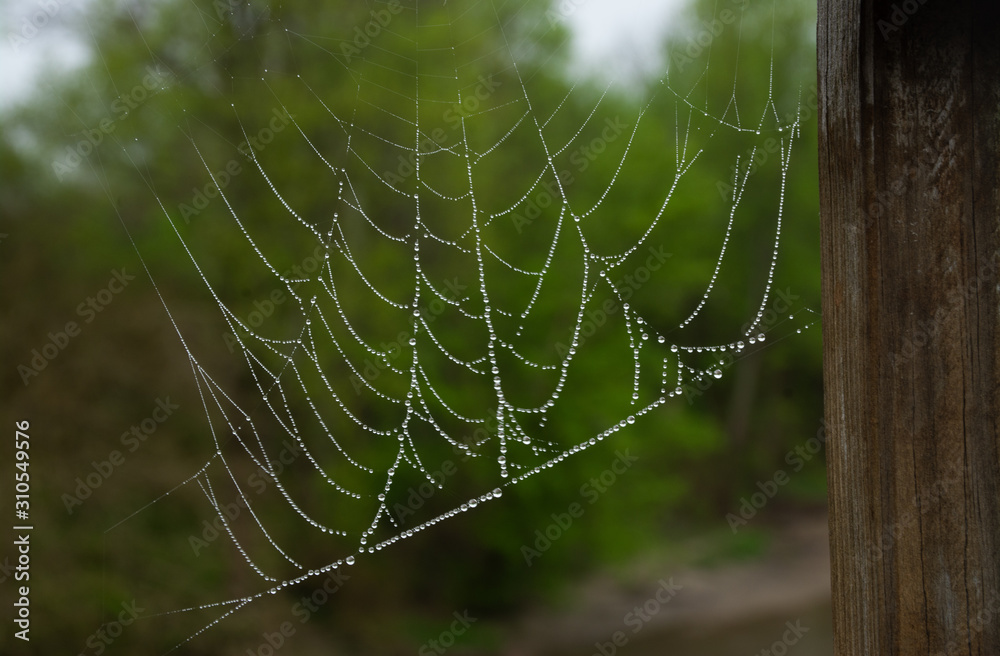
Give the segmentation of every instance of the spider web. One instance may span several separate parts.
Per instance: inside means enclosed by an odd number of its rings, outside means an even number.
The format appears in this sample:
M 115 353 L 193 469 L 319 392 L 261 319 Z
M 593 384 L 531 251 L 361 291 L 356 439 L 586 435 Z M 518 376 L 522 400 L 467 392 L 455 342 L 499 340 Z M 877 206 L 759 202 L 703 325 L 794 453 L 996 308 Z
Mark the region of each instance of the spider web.
M 787 176 L 800 123 L 794 115 L 781 121 L 771 80 L 753 118 L 737 104 L 737 66 L 733 68 L 729 104 L 709 109 L 706 90 L 710 57 L 680 73 L 672 65 L 628 116 L 620 99 L 636 90 L 565 83 L 533 47 L 555 24 L 528 4 L 514 8 L 492 2 L 407 2 L 369 4 L 362 22 L 321 36 L 290 13 L 231 4 L 227 20 L 252 32 L 263 24 L 286 38 L 288 56 L 260 77 L 233 72 L 232 87 L 255 89 L 260 106 L 231 107 L 236 143 L 191 114 L 179 126 L 204 169 L 197 174 L 218 197 L 204 210 L 162 196 L 147 178 L 172 234 L 223 327 L 225 343 L 245 374 L 240 382 L 221 380 L 205 361 L 218 359 L 218 347 L 196 344 L 150 273 L 187 356 L 205 415 L 212 452 L 192 475 L 151 503 L 197 486 L 207 511 L 258 579 L 245 593 L 164 613 L 216 610 L 217 615 L 188 640 L 264 596 L 346 567 L 454 516 L 501 498 L 503 491 L 599 443 L 684 393 L 684 386 L 719 379 L 732 361 L 768 338 L 764 319 L 778 259 Z M 696 300 L 671 321 L 631 298 L 671 284 L 671 237 L 692 219 L 670 213 L 675 193 L 711 148 L 733 151 L 732 141 L 750 146 L 734 157 L 722 219 L 697 223 L 718 231 L 718 253 Z M 752 163 L 764 136 L 776 142 L 780 187 L 772 190 L 771 247 L 759 304 L 744 329 L 700 324 L 722 280 L 725 260 L 753 174 Z M 564 433 L 553 416 L 565 406 L 582 411 L 579 393 L 596 385 L 614 395 L 617 419 L 586 435 Z M 641 175 L 658 183 L 646 192 L 642 215 L 622 216 L 623 181 Z M 603 381 L 584 374 L 588 348 L 607 350 L 609 342 L 623 355 Z M 443 493 L 418 512 L 406 499 L 420 485 L 480 491 L 456 504 Z M 306 203 L 296 188 L 298 170 L 323 171 L 325 203 Z M 235 293 L 226 269 L 231 261 L 254 262 L 256 273 L 248 294 Z M 322 52 L 326 70 L 296 69 L 295 52 Z M 267 206 L 241 203 L 243 184 L 270 190 Z M 320 541 L 329 558 L 316 563 L 301 556 L 301 541 Z M 247 471 L 269 489 L 266 498 L 247 488 Z M 443 476 L 437 464 L 458 456 L 458 472 Z M 268 521 L 276 512 L 298 518 L 294 528 Z M 649 141 L 658 142 L 656 162 L 637 152 Z M 206 24 L 222 29 L 215 15 L 202 11 Z M 295 453 L 294 463 L 278 465 L 286 450 Z M 142 156 L 126 149 L 140 173 Z M 209 52 L 213 62 L 229 53 Z

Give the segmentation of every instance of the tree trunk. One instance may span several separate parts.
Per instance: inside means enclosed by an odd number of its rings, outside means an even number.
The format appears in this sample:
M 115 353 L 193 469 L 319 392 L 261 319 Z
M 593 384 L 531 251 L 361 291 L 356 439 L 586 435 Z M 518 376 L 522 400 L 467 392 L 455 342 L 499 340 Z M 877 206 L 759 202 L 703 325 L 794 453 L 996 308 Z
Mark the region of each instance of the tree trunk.
M 835 640 L 837 656 L 1000 655 L 1000 292 L 1000 22 L 996 0 L 819 0 L 818 44 L 820 101 L 819 140 L 822 245 L 824 364 Z

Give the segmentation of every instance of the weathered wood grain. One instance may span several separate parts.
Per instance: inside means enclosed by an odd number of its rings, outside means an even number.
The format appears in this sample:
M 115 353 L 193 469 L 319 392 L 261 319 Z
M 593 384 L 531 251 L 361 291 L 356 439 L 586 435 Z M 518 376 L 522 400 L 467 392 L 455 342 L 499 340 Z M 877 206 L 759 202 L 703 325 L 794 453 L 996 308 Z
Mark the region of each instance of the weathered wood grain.
M 971 0 L 819 0 L 820 188 L 821 195 L 824 365 L 835 638 L 837 656 L 1000 655 L 1000 276 L 1000 3 Z

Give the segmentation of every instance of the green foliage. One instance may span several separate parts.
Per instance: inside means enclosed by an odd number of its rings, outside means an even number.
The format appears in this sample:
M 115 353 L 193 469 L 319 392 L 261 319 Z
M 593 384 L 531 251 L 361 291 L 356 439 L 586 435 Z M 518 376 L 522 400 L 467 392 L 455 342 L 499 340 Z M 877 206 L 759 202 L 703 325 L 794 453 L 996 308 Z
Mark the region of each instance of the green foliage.
M 312 250 L 312 237 L 287 214 L 240 145 L 285 111 L 294 117 L 256 157 L 289 204 L 318 224 L 338 208 L 337 180 L 311 147 L 326 153 L 331 167 L 355 166 L 334 113 L 364 127 L 386 120 L 378 108 L 412 112 L 411 100 L 394 92 L 406 63 L 390 56 L 394 48 L 455 43 L 460 90 L 472 95 L 481 76 L 501 70 L 497 99 L 521 95 L 499 30 L 481 28 L 501 20 L 511 41 L 533 43 L 518 68 L 541 118 L 558 108 L 572 85 L 561 77 L 566 30 L 550 29 L 543 2 L 504 3 L 495 18 L 490 3 L 478 3 L 459 21 L 449 5 L 428 7 L 421 22 L 452 24 L 452 33 L 415 32 L 411 21 L 395 21 L 349 70 L 342 49 L 370 19 L 366 3 L 215 3 L 224 9 L 168 0 L 145 7 L 107 3 L 92 10 L 94 59 L 81 70 L 52 78 L 52 90 L 6 118 L 0 161 L 3 230 L 25 246 L 4 244 L 3 304 L 14 319 L 3 330 L 6 362 L 23 363 L 44 333 L 73 318 L 77 302 L 101 287 L 112 267 L 148 268 L 157 286 L 142 278 L 63 357 L 26 389 L 10 371 L 4 381 L 15 406 L 50 417 L 53 481 L 38 501 L 56 509 L 89 459 L 106 456 L 126 423 L 142 418 L 151 400 L 169 390 L 184 411 L 60 529 L 74 553 L 52 546 L 42 559 L 69 558 L 92 573 L 67 582 L 67 593 L 84 600 L 100 588 L 104 605 L 127 597 L 149 562 L 161 563 L 162 589 L 147 591 L 166 607 L 186 605 L 192 583 L 229 598 L 249 583 L 239 554 L 220 543 L 193 558 L 187 540 L 207 511 L 197 489 L 173 496 L 174 510 L 149 512 L 103 539 L 99 532 L 190 476 L 213 450 L 189 365 L 156 294 L 162 294 L 199 362 L 237 398 L 249 402 L 256 392 L 243 360 L 226 350 L 225 325 L 180 240 L 191 248 L 213 290 L 245 318 L 278 284 L 253 255 L 225 203 L 216 197 L 192 215 L 185 208 L 220 179 L 209 176 L 236 162 L 240 172 L 221 188 L 279 269 L 302 263 Z M 774 13 L 756 6 L 712 41 L 712 65 L 705 76 L 706 49 L 672 72 L 668 86 L 650 80 L 640 89 L 613 89 L 602 102 L 600 117 L 621 117 L 628 129 L 582 169 L 571 148 L 554 162 L 574 173 L 566 192 L 576 207 L 594 204 L 615 173 L 641 105 L 650 101 L 641 132 L 605 206 L 614 209 L 592 225 L 594 242 L 610 253 L 632 244 L 650 224 L 673 179 L 677 98 L 685 95 L 715 118 L 735 122 L 737 108 L 727 106 L 735 83 L 741 124 L 753 126 L 765 109 L 768 76 L 773 61 L 777 112 L 785 125 L 797 110 L 810 115 L 793 149 L 774 290 L 789 290 L 796 321 L 779 314 L 764 351 L 748 355 L 703 393 L 685 394 L 602 443 L 511 489 L 497 503 L 440 526 L 381 554 L 322 613 L 332 632 L 373 654 L 387 644 L 418 645 L 436 630 L 435 619 L 410 620 L 406 609 L 418 602 L 431 609 L 473 608 L 488 617 L 512 613 L 574 574 L 617 562 L 664 540 L 664 529 L 677 521 L 725 528 L 724 515 L 786 463 L 785 454 L 817 433 L 820 416 L 819 325 L 795 335 L 819 300 L 815 122 L 810 6 L 799 1 Z M 659 326 L 677 326 L 697 304 L 713 272 L 726 227 L 735 154 L 763 148 L 778 124 L 770 120 L 762 131 L 704 143 L 706 151 L 679 186 L 650 242 L 672 254 L 654 278 L 635 292 L 631 303 Z M 750 178 L 715 290 L 699 319 L 670 338 L 690 344 L 733 340 L 757 310 L 768 273 L 781 185 L 776 151 Z M 628 413 L 632 361 L 620 313 L 589 340 L 566 388 L 567 402 L 551 411 L 546 429 L 560 445 L 574 444 Z M 531 359 L 555 362 L 555 342 L 569 343 L 581 253 L 563 245 L 526 331 L 539 337 Z M 476 185 L 486 206 L 496 212 L 524 192 L 545 160 L 535 133 L 525 129 L 478 169 Z M 398 299 L 413 282 L 404 247 L 376 236 L 355 217 L 347 236 L 376 287 Z M 506 215 L 485 233 L 497 252 L 543 262 L 552 226 L 544 215 L 522 227 Z M 360 285 L 345 282 L 341 298 L 360 332 L 388 342 L 406 326 L 389 307 L 371 302 Z M 413 220 L 413 203 L 370 181 L 358 194 L 385 231 L 399 235 Z M 569 95 L 549 133 L 551 143 L 564 143 L 585 122 L 604 86 L 591 80 Z M 301 544 L 300 525 L 276 502 L 260 501 L 275 535 L 294 543 L 309 562 L 330 562 L 330 543 Z M 522 548 L 574 502 L 586 512 L 528 567 Z M 781 491 L 778 506 L 822 497 L 822 458 L 815 459 Z M 482 390 L 463 383 L 445 362 L 430 372 L 455 408 L 482 406 Z M 412 522 L 483 492 L 480 479 L 471 474 L 428 503 Z M 583 487 L 627 449 L 640 460 L 592 502 Z M 106 118 L 113 127 L 78 167 L 63 172 L 52 166 Z M 733 538 L 726 529 L 705 553 L 711 562 L 759 549 L 759 533 Z M 397 151 L 378 140 L 358 138 L 355 149 L 377 171 L 398 171 Z M 468 134 L 475 146 L 496 142 L 520 109 L 503 108 Z M 107 609 L 90 603 L 56 619 L 84 638 Z M 228 630 L 206 634 L 189 653 L 219 653 L 240 627 L 259 633 L 252 621 L 235 620 Z M 513 376 L 512 393 L 536 400 L 554 380 L 527 371 Z M 359 606 L 387 616 L 410 635 L 402 640 L 358 619 Z M 482 334 L 444 320 L 434 326 L 449 343 L 482 342 Z M 328 493 L 297 462 L 295 489 L 311 499 Z M 367 514 L 315 505 L 314 511 L 349 525 L 364 525 Z M 291 593 L 256 616 L 257 622 L 279 623 L 295 599 Z M 272 335 L 293 335 L 296 317 L 278 310 L 267 322 Z M 664 43 L 666 58 L 674 67 L 698 28 Z M 455 139 L 455 125 L 436 108 L 421 119 Z M 448 280 L 463 265 L 441 257 L 427 277 Z M 514 275 L 494 301 L 502 307 L 525 293 Z M 700 3 L 691 14 L 711 23 L 714 6 L 735 10 L 740 3 Z M 144 626 L 133 635 L 140 644 L 161 644 L 157 628 Z M 347 372 L 329 353 L 341 392 L 352 395 Z M 380 447 L 346 437 L 356 451 L 377 460 Z M 384 407 L 374 401 L 359 412 L 377 424 Z M 430 470 L 455 455 L 444 448 L 426 459 Z M 464 173 L 441 164 L 441 189 Z M 146 87 L 145 99 L 126 112 L 121 102 Z M 362 104 L 356 87 L 359 69 L 366 79 Z M 456 227 L 442 220 L 434 228 L 451 235 Z M 255 469 L 242 462 L 237 475 L 248 478 Z M 429 198 L 423 214 L 439 219 Z M 50 601 L 53 615 L 67 609 Z

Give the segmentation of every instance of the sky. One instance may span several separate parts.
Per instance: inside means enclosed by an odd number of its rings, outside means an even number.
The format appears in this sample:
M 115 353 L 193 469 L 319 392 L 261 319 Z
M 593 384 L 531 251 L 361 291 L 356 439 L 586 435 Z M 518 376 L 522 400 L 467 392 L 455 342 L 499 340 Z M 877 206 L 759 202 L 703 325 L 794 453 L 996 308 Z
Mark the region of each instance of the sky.
M 555 7 L 563 9 L 563 15 L 573 34 L 573 50 L 576 72 L 592 72 L 605 77 L 632 81 L 639 77 L 650 75 L 660 76 L 667 68 L 660 51 L 664 36 L 678 29 L 681 14 L 689 0 L 554 0 Z
M 74 26 L 91 0 L 53 0 L 54 11 L 44 9 L 41 3 L 31 0 L 6 0 L 0 4 L 0 62 L 3 72 L 0 76 L 0 111 L 29 96 L 34 88 L 39 88 L 46 64 L 58 69 L 72 69 L 89 61 L 90 49 L 87 42 Z
M 658 49 L 663 37 L 676 24 L 680 13 L 687 4 L 687 0 L 554 0 L 555 17 L 569 26 L 573 34 L 574 74 L 587 73 L 630 82 L 645 74 L 661 72 L 666 68 Z M 82 17 L 95 0 L 53 0 L 49 3 L 41 3 L 36 0 L 6 0 L 0 4 L 0 62 L 4 71 L 0 78 L 0 111 L 16 104 L 37 89 L 44 90 L 43 78 L 46 66 L 65 71 L 85 65 L 93 55 Z

